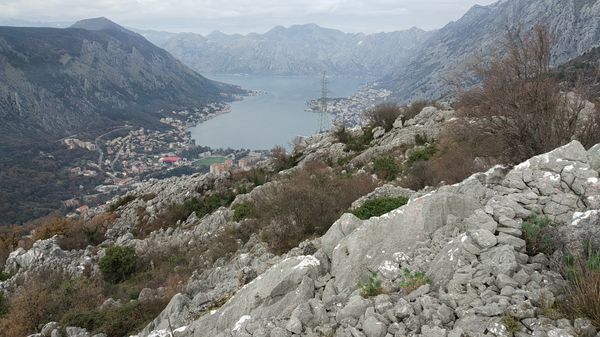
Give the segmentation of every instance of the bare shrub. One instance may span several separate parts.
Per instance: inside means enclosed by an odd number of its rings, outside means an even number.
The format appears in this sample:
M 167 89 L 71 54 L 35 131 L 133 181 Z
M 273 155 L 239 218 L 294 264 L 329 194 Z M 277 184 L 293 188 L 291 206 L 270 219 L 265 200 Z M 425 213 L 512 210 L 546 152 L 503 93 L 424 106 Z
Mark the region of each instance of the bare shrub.
M 213 263 L 217 260 L 222 257 L 228 257 L 232 254 L 236 252 L 240 247 L 240 243 L 238 239 L 236 229 L 231 225 L 227 225 L 219 230 L 215 235 L 215 236 L 208 244 L 204 255 L 210 263 Z
M 292 157 L 288 154 L 285 148 L 281 146 L 275 146 L 271 151 L 271 157 L 273 158 L 274 170 L 279 171 L 285 170 L 290 168 L 294 166 L 294 161 Z
M 101 243 L 105 240 L 105 234 L 110 224 L 114 222 L 117 216 L 111 213 L 102 213 L 88 220 L 81 219 L 76 221 L 71 222 L 63 236 L 60 237 L 58 243 L 63 249 L 71 250 L 72 249 L 84 249 L 89 245 L 97 245 Z
M 396 119 L 402 115 L 403 111 L 398 105 L 394 104 L 383 104 L 375 107 L 371 109 L 366 112 L 366 117 L 370 125 L 374 127 L 382 127 L 387 131 L 391 130 Z
M 0 321 L 0 328 L 7 337 L 17 337 L 26 336 L 37 331 L 38 325 L 43 324 L 46 315 L 43 310 L 48 304 L 48 293 L 43 288 L 41 283 L 32 283 L 24 287 L 19 288 L 13 297 L 9 300 L 9 311 Z
M 442 182 L 449 184 L 459 183 L 474 173 L 484 171 L 501 162 L 505 151 L 504 144 L 488 134 L 481 133 L 479 129 L 472 129 L 471 124 L 458 120 L 446 126 L 436 143 L 428 145 L 435 147 L 429 149 L 425 148 L 420 152 L 411 154 L 405 164 L 404 177 L 402 185 L 409 188 L 418 190 L 427 186 L 436 186 Z
M 71 225 L 69 220 L 61 216 L 55 215 L 51 215 L 40 220 L 36 228 L 32 233 L 32 237 L 34 241 L 43 240 L 50 238 L 56 235 L 62 235 L 66 234 L 67 230 Z
M 435 186 L 439 182 L 431 168 L 430 163 L 423 161 L 419 161 L 414 163 L 405 169 L 405 177 L 401 181 L 400 186 L 408 188 L 414 190 L 419 190 L 425 187 L 430 186 Z
M 83 278 L 72 279 L 60 272 L 44 272 L 28 279 L 19 287 L 9 301 L 9 312 L 0 319 L 0 329 L 6 337 L 19 337 L 29 335 L 36 332 L 40 325 L 52 321 L 60 321 L 65 314 L 70 311 L 85 311 L 94 309 L 102 303 L 103 298 L 101 292 L 102 287 L 95 281 Z
M 444 182 L 448 184 L 452 184 L 460 182 L 476 172 L 485 171 L 500 162 L 505 150 L 503 143 L 488 135 L 480 133 L 477 129 L 471 129 L 468 124 L 464 124 L 458 121 L 458 123 L 450 125 L 443 131 L 437 144 L 438 150 L 430 161 L 431 170 L 436 177 L 434 183 Z
M 403 116 L 402 120 L 403 122 L 411 119 L 415 117 L 426 107 L 434 104 L 434 102 L 426 100 L 417 100 L 402 109 L 402 116 Z
M 525 34 L 517 30 L 508 34 L 505 45 L 507 56 L 494 58 L 487 64 L 474 65 L 474 74 L 481 82 L 481 86 L 461 94 L 458 106 L 465 117 L 477 120 L 472 126 L 496 139 L 502 140 L 506 147 L 506 160 L 514 163 L 551 150 L 570 141 L 574 138 L 584 141 L 588 145 L 600 136 L 590 133 L 598 128 L 596 124 L 591 127 L 585 125 L 596 120 L 587 118 L 584 112 L 584 102 L 580 95 L 561 92 L 558 84 L 551 74 L 550 62 L 553 39 L 547 29 L 542 26 L 537 26 L 530 32 Z
M 302 241 L 310 237 L 324 234 L 338 217 L 347 210 L 353 201 L 371 191 L 375 188 L 375 184 L 369 176 L 363 175 L 338 175 L 321 163 L 308 163 L 306 167 L 281 180 L 262 195 L 256 198 L 255 204 L 257 219 L 261 224 L 262 228 L 261 235 L 273 250 L 279 253 L 284 252 L 296 246 Z
M 30 228 L 26 226 L 13 225 L 13 226 L 0 227 L 0 265 L 3 265 L 10 253 L 20 246 L 24 246 L 27 247 L 31 245 L 30 240 L 25 237 L 30 233 Z
M 104 241 L 104 235 L 108 227 L 118 216 L 108 212 L 97 215 L 90 219 L 71 219 L 56 215 L 49 216 L 38 221 L 35 228 L 32 232 L 32 241 L 43 240 L 48 239 L 56 235 L 58 236 L 58 243 L 61 248 L 69 250 L 74 249 L 83 249 L 90 245 L 97 245 Z

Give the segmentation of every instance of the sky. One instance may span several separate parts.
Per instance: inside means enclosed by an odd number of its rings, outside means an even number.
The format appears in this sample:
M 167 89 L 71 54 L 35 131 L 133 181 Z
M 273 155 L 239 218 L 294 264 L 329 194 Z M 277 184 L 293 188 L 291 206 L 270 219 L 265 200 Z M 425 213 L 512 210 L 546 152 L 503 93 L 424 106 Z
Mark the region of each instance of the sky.
M 192 32 L 204 34 L 217 30 L 227 33 L 235 33 L 264 32 L 277 25 L 288 26 L 295 24 L 314 23 L 348 32 L 359 32 L 370 33 L 408 29 L 414 26 L 428 30 L 440 28 L 449 22 L 458 19 L 474 4 L 487 5 L 497 0 L 251 0 L 56 0 L 0 0 L 0 18 L 44 22 L 72 22 L 85 18 L 104 16 L 122 25 L 130 27 L 176 32 Z

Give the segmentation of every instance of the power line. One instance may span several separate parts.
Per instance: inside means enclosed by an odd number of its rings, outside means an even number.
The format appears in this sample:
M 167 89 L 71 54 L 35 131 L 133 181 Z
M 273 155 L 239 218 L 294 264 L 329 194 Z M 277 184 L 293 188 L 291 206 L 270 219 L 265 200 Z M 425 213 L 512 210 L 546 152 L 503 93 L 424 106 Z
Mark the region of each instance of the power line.
M 326 77 L 326 73 L 324 71 L 323 74 L 321 84 L 321 89 L 320 108 L 320 119 L 319 132 L 322 133 L 326 132 L 329 128 L 327 111 L 328 109 L 328 104 L 327 100 L 328 92 L 328 81 Z

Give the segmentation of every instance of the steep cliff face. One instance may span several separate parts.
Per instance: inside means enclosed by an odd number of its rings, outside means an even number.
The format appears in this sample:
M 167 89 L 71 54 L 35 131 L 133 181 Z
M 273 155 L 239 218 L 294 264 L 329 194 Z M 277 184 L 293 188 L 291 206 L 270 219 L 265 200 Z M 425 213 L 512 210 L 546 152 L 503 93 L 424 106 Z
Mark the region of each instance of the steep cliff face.
M 411 54 L 430 33 L 416 28 L 405 31 L 367 35 L 363 34 L 350 34 L 309 24 L 286 28 L 277 26 L 265 34 L 229 35 L 217 32 L 204 36 L 196 34 L 178 34 L 165 41 L 158 37 L 157 43 L 194 69 L 206 73 L 235 73 L 297 75 L 317 74 L 325 71 L 330 74 L 350 76 L 357 75 L 371 75 L 382 76 L 402 64 L 407 57 Z M 156 36 L 149 33 L 148 37 Z
M 552 0 L 544 1 L 502 0 L 488 6 L 475 6 L 460 19 L 435 32 L 410 59 L 405 66 L 399 68 L 392 74 L 382 80 L 382 85 L 393 90 L 399 100 L 409 100 L 413 98 L 436 98 L 447 93 L 451 89 L 447 81 L 464 72 L 469 62 L 474 61 L 476 57 L 490 56 L 500 48 L 508 28 L 520 27 L 526 31 L 536 24 L 546 25 L 554 36 L 553 63 L 558 64 L 565 62 L 600 44 L 600 0 Z
M 235 88 L 210 81 L 186 67 L 165 51 L 153 45 L 141 36 L 131 32 L 105 19 L 97 19 L 80 22 L 67 29 L 0 27 L 0 117 L 2 121 L 0 128 L 2 144 L 25 141 L 33 142 L 127 122 L 144 125 L 156 123 L 158 110 L 195 106 L 223 99 L 222 94 L 233 93 Z

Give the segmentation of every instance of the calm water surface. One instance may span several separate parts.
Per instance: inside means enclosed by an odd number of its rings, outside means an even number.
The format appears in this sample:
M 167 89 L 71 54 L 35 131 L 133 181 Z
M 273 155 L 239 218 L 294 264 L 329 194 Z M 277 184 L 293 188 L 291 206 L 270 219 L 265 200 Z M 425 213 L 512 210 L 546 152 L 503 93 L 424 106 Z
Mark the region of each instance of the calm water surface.
M 192 136 L 197 145 L 209 146 L 213 148 L 228 148 L 270 149 L 277 145 L 288 147 L 293 139 L 297 136 L 307 136 L 319 131 L 319 114 L 304 111 L 308 100 L 318 98 L 321 92 L 320 77 L 304 77 L 215 75 L 207 77 L 219 81 L 239 85 L 244 88 L 265 91 L 265 95 L 246 98 L 242 101 L 232 102 L 232 112 L 214 118 L 191 129 Z M 357 78 L 330 78 L 329 83 L 329 97 L 346 97 L 354 93 L 365 81 Z

